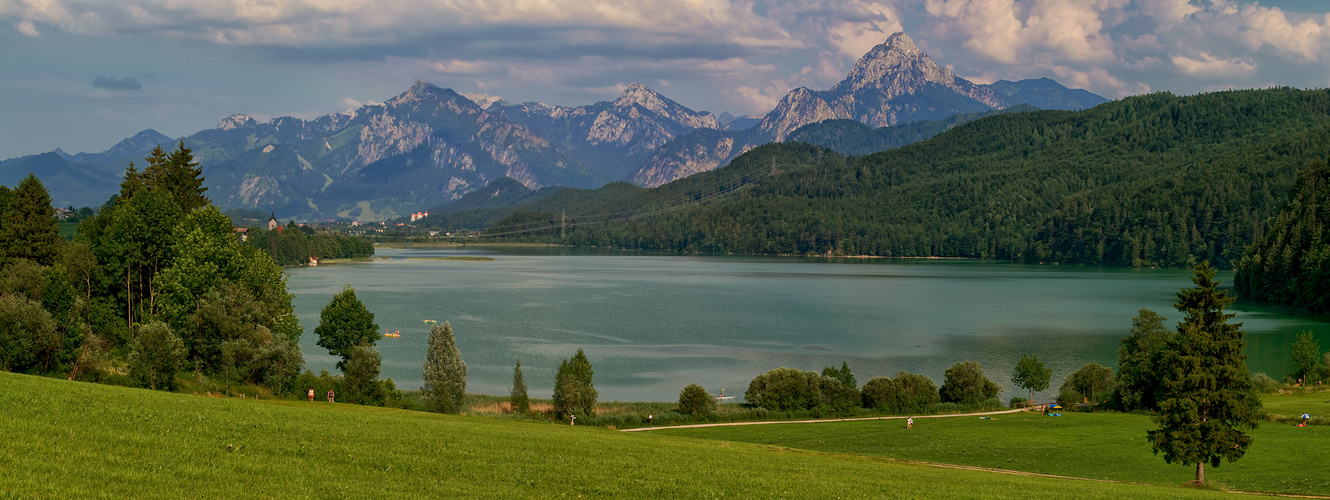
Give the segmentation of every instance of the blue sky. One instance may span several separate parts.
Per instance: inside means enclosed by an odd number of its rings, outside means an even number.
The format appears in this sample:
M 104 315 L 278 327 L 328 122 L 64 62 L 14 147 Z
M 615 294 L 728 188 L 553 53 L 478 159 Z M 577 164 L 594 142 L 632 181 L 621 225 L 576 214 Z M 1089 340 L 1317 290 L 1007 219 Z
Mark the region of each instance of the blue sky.
M 576 106 L 611 99 L 628 83 L 641 82 L 693 109 L 746 114 L 764 113 L 793 87 L 826 89 L 842 78 L 857 58 L 895 31 L 905 31 L 937 61 L 974 82 L 1047 77 L 1112 98 L 1163 90 L 1181 94 L 1276 85 L 1310 88 L 1330 87 L 1330 2 L 1319 0 L 667 0 L 462 0 L 402 2 L 363 0 L 0 0 L 0 159 L 48 151 L 99 152 L 147 127 L 177 138 L 214 126 L 223 117 L 240 112 L 262 119 L 286 115 L 309 118 L 391 98 L 420 79 L 463 92 L 484 92 L 513 100 Z

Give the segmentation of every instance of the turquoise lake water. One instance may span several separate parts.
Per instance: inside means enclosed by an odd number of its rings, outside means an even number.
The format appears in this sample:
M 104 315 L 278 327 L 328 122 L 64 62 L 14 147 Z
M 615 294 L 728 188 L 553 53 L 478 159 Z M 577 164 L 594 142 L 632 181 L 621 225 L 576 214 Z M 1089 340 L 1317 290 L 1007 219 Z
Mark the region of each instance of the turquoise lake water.
M 300 341 L 309 369 L 334 371 L 335 359 L 315 343 L 320 310 L 348 283 L 384 328 L 401 331 L 400 338 L 381 338 L 377 346 L 383 358 L 383 374 L 405 389 L 419 388 L 429 328 L 422 320 L 450 321 L 468 370 L 468 392 L 507 395 L 518 358 L 532 397 L 549 397 L 558 364 L 582 347 L 595 368 L 594 381 L 602 401 L 673 401 L 690 382 L 741 397 L 752 377 L 779 366 L 815 371 L 846 361 L 861 384 L 873 377 L 905 371 L 927 375 L 940 385 L 944 369 L 959 361 L 978 360 L 989 378 L 1004 386 L 1003 399 L 1025 393 L 1009 382 L 1012 369 L 1022 354 L 1038 354 L 1053 370 L 1053 383 L 1045 395 L 1052 396 L 1066 376 L 1091 360 L 1116 368 L 1116 349 L 1138 309 L 1147 307 L 1165 316 L 1171 329 L 1182 316 L 1172 306 L 1179 288 L 1191 286 L 1189 271 L 1046 266 L 958 260 L 881 260 L 665 256 L 539 248 L 483 250 L 378 250 L 379 261 L 290 269 L 287 285 L 305 333 Z M 1250 368 L 1279 378 L 1291 370 L 1289 345 L 1300 330 L 1314 330 L 1323 345 L 1330 345 L 1330 325 L 1322 318 L 1296 315 L 1285 309 L 1241 303 L 1233 308 L 1247 335 Z M 495 261 L 427 260 L 455 256 L 488 256 Z M 1232 273 L 1219 274 L 1226 284 Z

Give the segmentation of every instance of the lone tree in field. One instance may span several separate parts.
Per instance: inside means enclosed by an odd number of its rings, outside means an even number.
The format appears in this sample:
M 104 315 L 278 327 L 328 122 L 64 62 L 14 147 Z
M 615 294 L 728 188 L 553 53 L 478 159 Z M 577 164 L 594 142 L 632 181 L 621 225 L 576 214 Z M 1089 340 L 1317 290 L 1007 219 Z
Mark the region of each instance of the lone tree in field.
M 1043 362 L 1038 359 L 1038 355 L 1024 355 L 1018 362 L 1011 380 L 1019 387 L 1026 388 L 1030 395 L 1028 400 L 1033 405 L 1033 392 L 1046 390 L 1049 386 L 1051 375 L 1051 371 Z
M 554 411 L 561 416 L 578 413 L 589 416 L 595 416 L 595 406 L 598 394 L 592 383 L 593 371 L 592 366 L 580 347 L 575 356 L 570 360 L 564 360 L 557 373 L 553 395 Z
M 520 414 L 527 414 L 530 410 L 530 405 L 527 388 L 521 369 L 520 360 L 517 360 L 514 371 L 513 380 L 513 385 L 510 394 L 510 406 L 513 411 Z
M 449 322 L 445 321 L 442 326 L 435 324 L 431 328 L 423 371 L 423 399 L 428 410 L 443 413 L 458 413 L 462 408 L 465 393 L 467 369 L 455 341 L 454 334 Z
M 1244 455 L 1253 439 L 1243 432 L 1258 426 L 1257 416 L 1261 405 L 1253 386 L 1243 353 L 1245 346 L 1241 324 L 1228 324 L 1234 314 L 1224 314 L 1223 309 L 1235 300 L 1219 290 L 1214 271 L 1206 261 L 1195 268 L 1194 287 L 1178 292 L 1179 302 L 1174 305 L 1185 316 L 1178 326 L 1178 334 L 1170 340 L 1159 366 L 1163 389 L 1160 402 L 1160 413 L 1154 419 L 1160 428 L 1147 432 L 1155 453 L 1163 455 L 1167 463 L 1196 464 L 1196 484 L 1204 484 L 1204 464 L 1209 463 L 1217 468 L 1223 459 L 1233 462 Z
M 1298 370 L 1297 375 L 1303 384 L 1309 384 L 1313 381 L 1308 377 L 1312 374 L 1312 370 L 1321 362 L 1322 355 L 1319 343 L 1315 338 L 1313 333 L 1309 331 L 1303 331 L 1296 339 L 1292 346 L 1292 355 L 1294 363 Z
M 684 414 L 698 416 L 705 416 L 710 414 L 716 408 L 717 404 L 716 398 L 709 393 L 701 386 L 694 383 L 687 386 L 681 391 L 678 403 L 678 411 Z
M 362 302 L 357 299 L 354 289 L 348 283 L 342 291 L 334 296 L 321 312 L 321 320 L 314 333 L 318 335 L 317 345 L 327 349 L 332 354 L 343 358 L 336 365 L 338 369 L 344 369 L 352 349 L 363 341 L 372 347 L 378 339 L 378 326 L 374 321 L 374 315 L 368 311 Z

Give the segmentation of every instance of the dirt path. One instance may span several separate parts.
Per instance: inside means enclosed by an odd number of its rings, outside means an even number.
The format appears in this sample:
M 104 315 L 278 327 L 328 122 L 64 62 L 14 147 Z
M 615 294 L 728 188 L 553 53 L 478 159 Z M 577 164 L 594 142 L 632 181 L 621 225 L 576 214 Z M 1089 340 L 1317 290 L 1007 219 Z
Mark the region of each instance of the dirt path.
M 820 423 L 873 420 L 905 420 L 910 416 L 884 416 L 882 417 L 873 417 L 834 419 L 794 420 L 784 421 L 734 422 L 669 426 L 622 429 L 622 432 L 648 431 L 662 429 L 675 429 L 732 426 L 778 424 Z M 918 415 L 913 417 L 917 419 L 974 416 L 984 416 L 1016 413 L 1023 411 L 1031 411 L 1027 408 L 1020 408 L 1001 411 L 936 415 Z

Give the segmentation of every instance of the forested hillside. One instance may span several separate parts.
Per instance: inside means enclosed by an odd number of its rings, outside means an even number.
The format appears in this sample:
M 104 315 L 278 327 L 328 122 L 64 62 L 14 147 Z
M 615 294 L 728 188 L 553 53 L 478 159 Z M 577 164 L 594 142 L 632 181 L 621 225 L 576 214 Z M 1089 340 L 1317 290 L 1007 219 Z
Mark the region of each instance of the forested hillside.
M 780 144 L 753 149 L 724 168 L 649 190 L 634 191 L 611 185 L 596 191 L 567 190 L 531 204 L 489 229 L 490 234 L 567 243 L 681 251 L 746 253 L 969 257 L 1086 264 L 1180 267 L 1207 259 L 1221 267 L 1233 266 L 1250 243 L 1263 237 L 1266 220 L 1284 203 L 1299 168 L 1330 150 L 1330 91 L 1282 89 L 1219 92 L 1185 97 L 1162 93 L 1128 98 L 1083 111 L 1041 111 L 994 116 L 959 126 L 922 143 L 863 157 L 847 157 L 812 145 Z
M 1263 301 L 1304 308 L 1323 313 L 1330 310 L 1330 232 L 1326 229 L 1330 220 L 1330 166 L 1323 160 L 1310 165 L 1300 173 L 1296 186 L 1286 205 L 1270 222 L 1265 237 L 1250 247 L 1237 266 L 1235 284 L 1240 294 Z

